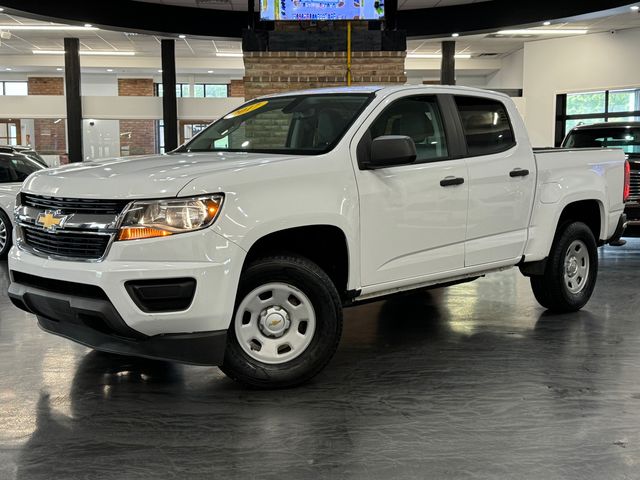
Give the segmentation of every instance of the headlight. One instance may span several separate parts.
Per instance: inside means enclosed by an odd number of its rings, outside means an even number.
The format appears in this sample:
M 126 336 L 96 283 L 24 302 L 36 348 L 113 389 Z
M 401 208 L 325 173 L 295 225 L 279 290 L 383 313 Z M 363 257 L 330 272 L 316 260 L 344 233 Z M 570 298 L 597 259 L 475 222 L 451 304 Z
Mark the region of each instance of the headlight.
M 222 206 L 224 195 L 214 195 L 191 198 L 170 199 L 133 202 L 128 209 L 122 223 L 118 237 L 119 241 L 161 237 L 204 229 L 212 225 L 216 219 Z

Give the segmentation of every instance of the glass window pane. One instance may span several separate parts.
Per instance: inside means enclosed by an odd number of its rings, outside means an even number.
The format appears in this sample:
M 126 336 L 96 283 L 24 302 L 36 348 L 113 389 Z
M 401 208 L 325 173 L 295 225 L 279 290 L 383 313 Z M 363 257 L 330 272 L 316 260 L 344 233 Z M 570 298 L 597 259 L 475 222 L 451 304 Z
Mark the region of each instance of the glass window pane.
M 597 123 L 602 123 L 606 120 L 603 118 L 596 118 L 592 119 L 570 120 L 566 121 L 565 131 L 568 133 L 577 126 L 582 125 L 591 125 Z
M 372 139 L 387 135 L 400 135 L 412 138 L 416 146 L 417 156 L 416 161 L 425 162 L 447 157 L 448 153 L 445 135 L 439 109 L 435 98 L 431 97 L 414 98 L 398 100 L 379 116 L 371 127 L 371 135 Z
M 196 84 L 195 86 L 194 84 L 194 92 L 193 96 L 197 98 L 204 98 L 205 94 L 205 90 L 204 85 L 200 84 Z
M 470 156 L 488 155 L 505 151 L 516 145 L 515 138 L 506 108 L 501 102 L 479 97 L 456 97 L 456 101 L 468 146 L 468 152 Z
M 592 92 L 573 94 L 567 94 L 567 115 L 599 114 L 605 112 L 605 94 L 604 90 L 599 92 Z
M 183 84 L 181 85 L 182 89 L 182 97 L 191 97 L 190 86 L 189 84 Z
M 640 110 L 640 90 L 634 89 L 627 90 L 611 91 L 609 101 L 609 112 L 632 112 Z
M 182 97 L 182 86 L 181 84 L 177 84 L 176 87 L 176 96 L 178 97 Z
M 162 97 L 163 97 L 163 85 L 164 84 L 160 83 L 158 84 L 157 85 L 157 96 Z
M 5 95 L 13 95 L 26 96 L 28 93 L 28 89 L 27 82 L 5 82 Z
M 221 98 L 226 98 L 228 95 L 227 89 L 227 85 L 211 84 L 206 84 L 206 97 Z
M 0 95 L 4 95 L 4 82 L 0 82 Z

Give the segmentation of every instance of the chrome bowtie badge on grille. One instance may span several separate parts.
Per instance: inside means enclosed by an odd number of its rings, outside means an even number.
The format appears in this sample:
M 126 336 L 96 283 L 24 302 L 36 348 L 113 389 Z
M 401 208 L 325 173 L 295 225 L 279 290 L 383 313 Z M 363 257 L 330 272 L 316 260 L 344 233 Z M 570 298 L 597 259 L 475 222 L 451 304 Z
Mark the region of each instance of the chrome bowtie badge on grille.
M 66 220 L 67 220 L 68 216 L 62 214 L 60 210 L 54 211 L 48 210 L 44 212 L 39 214 L 36 220 L 36 224 L 42 227 L 46 230 L 52 232 L 59 228 L 63 227 Z

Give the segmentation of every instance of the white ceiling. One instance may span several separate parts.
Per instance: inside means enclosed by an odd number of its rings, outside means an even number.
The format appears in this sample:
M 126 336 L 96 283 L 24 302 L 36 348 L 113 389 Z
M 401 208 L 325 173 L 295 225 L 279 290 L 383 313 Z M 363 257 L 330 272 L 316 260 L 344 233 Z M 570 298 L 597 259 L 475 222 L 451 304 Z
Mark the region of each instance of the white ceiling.
M 147 3 L 151 3 L 180 6 L 184 7 L 203 8 L 226 10 L 243 11 L 247 11 L 247 0 L 135 0 Z M 399 9 L 413 9 L 422 8 L 443 7 L 463 4 L 476 3 L 489 0 L 398 0 Z

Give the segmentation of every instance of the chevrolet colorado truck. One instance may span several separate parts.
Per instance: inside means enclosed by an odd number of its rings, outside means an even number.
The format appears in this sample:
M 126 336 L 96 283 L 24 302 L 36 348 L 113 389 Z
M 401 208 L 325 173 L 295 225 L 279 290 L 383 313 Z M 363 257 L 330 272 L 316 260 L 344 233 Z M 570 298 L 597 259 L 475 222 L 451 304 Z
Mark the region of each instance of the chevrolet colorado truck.
M 15 245 L 9 254 L 10 296 L 16 306 L 36 315 L 42 329 L 101 351 L 203 365 L 218 365 L 230 377 L 248 386 L 267 388 L 294 386 L 308 380 L 322 370 L 336 351 L 341 336 L 343 307 L 402 292 L 469 281 L 489 273 L 517 266 L 531 279 L 532 292 L 543 307 L 563 313 L 581 309 L 592 295 L 598 271 L 597 248 L 619 237 L 624 226 L 625 191 L 629 190 L 622 150 L 533 150 L 514 102 L 501 94 L 467 88 L 404 86 L 323 89 L 256 98 L 217 121 L 174 152 L 165 155 L 87 162 L 34 173 L 27 179 L 17 199 Z

